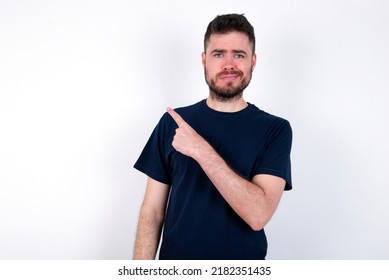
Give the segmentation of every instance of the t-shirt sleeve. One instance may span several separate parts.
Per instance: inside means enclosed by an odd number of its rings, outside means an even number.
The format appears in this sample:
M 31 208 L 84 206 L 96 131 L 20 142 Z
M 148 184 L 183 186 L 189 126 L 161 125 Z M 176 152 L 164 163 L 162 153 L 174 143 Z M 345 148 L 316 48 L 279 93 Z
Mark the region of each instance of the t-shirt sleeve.
M 263 153 L 257 161 L 255 169 L 255 174 L 267 174 L 277 176 L 282 178 L 286 180 L 285 190 L 292 190 L 291 163 L 290 156 L 292 144 L 292 130 L 289 122 L 283 119 L 272 127 L 269 133 L 265 149 Z
M 134 165 L 134 168 L 144 173 L 155 180 L 162 183 L 170 185 L 172 180 L 170 166 L 168 160 L 168 156 L 169 130 L 169 122 L 168 122 L 165 114 L 161 119 L 153 131 L 138 159 Z

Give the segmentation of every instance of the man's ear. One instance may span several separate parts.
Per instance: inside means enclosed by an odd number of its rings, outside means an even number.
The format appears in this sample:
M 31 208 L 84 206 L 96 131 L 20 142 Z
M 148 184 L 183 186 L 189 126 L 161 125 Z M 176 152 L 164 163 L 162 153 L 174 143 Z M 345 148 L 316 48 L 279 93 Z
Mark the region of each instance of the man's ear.
M 252 70 L 254 70 L 256 65 L 257 60 L 257 56 L 255 52 L 252 58 Z
M 202 52 L 202 64 L 204 68 L 205 66 L 206 60 L 206 56 L 205 52 Z

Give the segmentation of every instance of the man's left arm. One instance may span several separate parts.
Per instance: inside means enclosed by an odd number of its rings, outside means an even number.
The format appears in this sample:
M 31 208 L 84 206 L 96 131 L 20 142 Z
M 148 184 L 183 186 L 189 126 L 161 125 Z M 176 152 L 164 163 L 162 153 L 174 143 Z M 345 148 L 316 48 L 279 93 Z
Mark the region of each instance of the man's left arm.
M 285 180 L 277 176 L 262 174 L 254 176 L 253 180 L 249 181 L 237 174 L 220 156 L 206 140 L 202 137 L 172 109 L 168 108 L 168 112 L 178 125 L 173 141 L 173 147 L 178 151 L 185 155 L 189 156 L 196 160 L 223 197 L 239 216 L 254 230 L 260 230 L 266 225 L 273 215 L 277 207 L 283 193 L 285 185 Z

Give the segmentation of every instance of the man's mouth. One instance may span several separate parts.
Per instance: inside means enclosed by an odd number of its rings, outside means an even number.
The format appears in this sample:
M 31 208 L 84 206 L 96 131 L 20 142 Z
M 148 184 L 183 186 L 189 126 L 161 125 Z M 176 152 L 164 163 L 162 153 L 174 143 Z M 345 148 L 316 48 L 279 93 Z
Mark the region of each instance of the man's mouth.
M 219 73 L 217 76 L 217 78 L 224 80 L 236 80 L 234 79 L 241 77 L 243 73 L 239 71 L 226 71 Z

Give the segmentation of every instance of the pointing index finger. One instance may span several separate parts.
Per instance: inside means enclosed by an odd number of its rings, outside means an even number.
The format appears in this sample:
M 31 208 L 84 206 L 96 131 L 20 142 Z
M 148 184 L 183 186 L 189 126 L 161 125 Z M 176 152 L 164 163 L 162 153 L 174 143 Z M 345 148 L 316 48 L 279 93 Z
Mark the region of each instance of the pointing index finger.
M 183 118 L 176 112 L 171 108 L 169 107 L 168 106 L 167 111 L 169 114 L 174 120 L 178 126 L 179 127 L 181 127 L 185 122 Z

